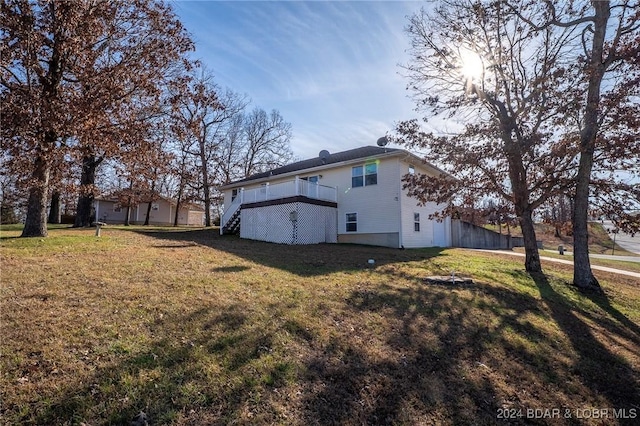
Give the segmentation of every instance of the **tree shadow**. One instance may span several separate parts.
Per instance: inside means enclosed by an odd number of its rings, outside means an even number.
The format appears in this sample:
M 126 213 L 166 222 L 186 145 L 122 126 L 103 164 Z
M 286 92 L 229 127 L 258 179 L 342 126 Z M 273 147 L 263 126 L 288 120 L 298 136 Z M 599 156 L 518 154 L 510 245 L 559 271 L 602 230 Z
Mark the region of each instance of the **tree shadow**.
M 220 236 L 215 230 L 207 229 L 160 231 L 155 230 L 133 229 L 130 231 L 161 240 L 187 244 L 196 244 L 225 252 L 259 264 L 283 270 L 304 277 L 310 277 L 345 271 L 360 271 L 371 268 L 368 261 L 373 258 L 376 267 L 392 263 L 410 261 L 438 256 L 445 249 L 435 248 L 412 250 L 404 250 L 382 247 L 346 244 L 283 245 L 258 241 L 241 239 L 236 236 Z M 173 248 L 171 244 L 167 243 L 155 246 L 161 248 Z
M 637 376 L 632 367 L 623 357 L 614 353 L 608 348 L 594 335 L 591 327 L 580 319 L 578 315 L 591 316 L 591 315 L 572 306 L 571 303 L 553 289 L 547 276 L 543 274 L 533 274 L 532 277 L 540 291 L 541 296 L 549 310 L 551 317 L 569 339 L 578 358 L 573 370 L 592 391 L 605 396 L 610 404 L 611 408 L 627 410 L 640 407 L 640 387 Z M 596 319 L 611 333 L 638 343 L 638 326 L 628 319 L 610 304 L 606 295 L 592 295 L 586 296 L 619 322 L 618 326 L 607 322 L 603 323 L 601 317 Z
M 545 276 L 534 278 L 544 300 L 504 287 L 479 283 L 463 287 L 418 284 L 408 288 L 385 286 L 354 291 L 345 303 L 357 317 L 379 315 L 395 325 L 387 330 L 373 349 L 347 332 L 335 337 L 318 353 L 307 361 L 306 385 L 308 395 L 305 402 L 311 424 L 398 424 L 413 423 L 422 418 L 425 423 L 476 424 L 495 424 L 505 408 L 527 409 L 582 408 L 637 409 L 640 399 L 638 375 L 624 358 L 613 353 L 594 336 L 590 327 L 573 312 L 575 308 L 551 287 Z M 567 349 L 546 326 L 555 321 L 577 355 L 562 353 Z M 527 424 L 546 421 L 525 417 L 507 419 L 508 424 Z M 626 327 L 608 325 L 609 332 L 629 339 Z M 567 419 L 567 423 L 576 423 L 577 419 Z
M 93 370 L 92 374 L 57 394 L 56 398 L 49 398 L 47 405 L 31 423 L 36 424 L 129 424 L 142 410 L 149 419 L 149 424 L 230 424 L 242 419 L 248 409 L 257 405 L 265 389 L 281 386 L 290 374 L 290 369 L 286 362 L 276 362 L 271 359 L 275 336 L 271 331 L 250 326 L 245 306 L 236 305 L 221 309 L 199 309 L 184 316 L 165 316 L 149 325 L 149 329 L 157 338 L 143 349 L 129 355 L 125 344 L 112 344 L 108 353 L 90 352 L 87 358 L 87 367 Z M 98 368 L 92 368 L 92 359 L 108 357 L 115 361 Z M 262 414 L 258 408 L 254 417 L 260 424 L 260 416 L 271 417 L 273 412 L 265 408 Z M 185 334 L 189 330 L 200 330 L 195 334 Z

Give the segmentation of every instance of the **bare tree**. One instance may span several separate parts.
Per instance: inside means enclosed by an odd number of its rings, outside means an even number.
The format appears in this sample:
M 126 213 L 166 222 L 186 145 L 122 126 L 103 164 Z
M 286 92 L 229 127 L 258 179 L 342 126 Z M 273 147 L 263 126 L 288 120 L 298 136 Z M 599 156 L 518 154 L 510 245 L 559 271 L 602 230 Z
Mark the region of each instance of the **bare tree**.
M 244 152 L 244 177 L 284 165 L 293 159 L 293 153 L 290 147 L 291 133 L 291 124 L 285 121 L 277 110 L 273 110 L 269 113 L 259 108 L 254 108 L 244 119 L 244 130 L 246 141 Z

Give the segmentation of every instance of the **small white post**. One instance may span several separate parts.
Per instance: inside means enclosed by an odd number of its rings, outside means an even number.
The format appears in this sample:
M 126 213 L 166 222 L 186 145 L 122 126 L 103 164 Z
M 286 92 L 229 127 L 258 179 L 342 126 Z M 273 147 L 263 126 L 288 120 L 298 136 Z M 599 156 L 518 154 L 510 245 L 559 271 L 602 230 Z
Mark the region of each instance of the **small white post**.
M 300 195 L 300 186 L 299 184 L 300 180 L 298 176 L 296 176 L 295 179 L 295 194 L 296 196 Z
M 269 199 L 269 183 L 268 181 L 265 185 L 265 201 Z

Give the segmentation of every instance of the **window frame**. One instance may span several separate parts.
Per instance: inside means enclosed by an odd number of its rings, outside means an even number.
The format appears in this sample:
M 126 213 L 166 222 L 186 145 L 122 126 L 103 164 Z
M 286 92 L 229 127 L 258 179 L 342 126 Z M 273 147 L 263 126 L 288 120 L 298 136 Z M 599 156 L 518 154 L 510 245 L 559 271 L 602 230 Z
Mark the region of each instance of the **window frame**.
M 357 225 L 358 223 L 357 212 L 351 212 L 345 214 L 345 232 L 358 232 Z M 350 225 L 352 225 L 352 229 L 350 229 Z
M 420 227 L 421 229 L 420 222 L 420 213 L 418 212 L 414 212 L 414 232 L 420 232 Z
M 352 167 L 351 186 L 353 188 L 370 186 L 377 185 L 378 177 L 378 162 L 369 162 Z M 372 167 L 374 168 L 374 172 L 368 172 L 368 168 Z

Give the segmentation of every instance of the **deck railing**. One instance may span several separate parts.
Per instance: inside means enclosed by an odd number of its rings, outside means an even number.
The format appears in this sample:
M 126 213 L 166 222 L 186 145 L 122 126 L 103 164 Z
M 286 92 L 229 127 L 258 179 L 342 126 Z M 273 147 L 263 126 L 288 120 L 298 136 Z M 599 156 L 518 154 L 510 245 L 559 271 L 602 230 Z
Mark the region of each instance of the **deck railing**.
M 294 180 L 273 184 L 267 183 L 260 187 L 247 190 L 241 188 L 236 197 L 229 206 L 224 208 L 224 213 L 221 219 L 221 232 L 223 228 L 242 204 L 273 200 L 297 196 L 305 196 L 309 198 L 333 202 L 337 202 L 337 188 L 319 184 L 298 178 Z

